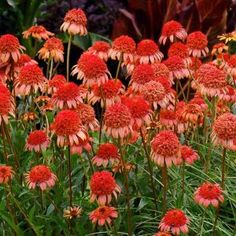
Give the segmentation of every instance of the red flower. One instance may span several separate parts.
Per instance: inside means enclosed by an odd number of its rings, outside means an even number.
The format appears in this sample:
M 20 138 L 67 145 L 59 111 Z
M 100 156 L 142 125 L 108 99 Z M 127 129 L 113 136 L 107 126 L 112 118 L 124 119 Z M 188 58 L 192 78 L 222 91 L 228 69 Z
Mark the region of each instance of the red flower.
M 83 53 L 77 63 L 77 65 L 73 66 L 72 76 L 77 74 L 77 79 L 79 80 L 83 80 L 83 84 L 87 85 L 89 87 L 95 84 L 101 85 L 107 81 L 109 77 L 111 77 L 110 73 L 105 63 L 101 58 L 96 55 L 91 54 L 87 53 Z
M 89 96 L 89 103 L 90 101 L 93 105 L 94 104 L 99 101 L 101 102 L 101 106 L 104 107 L 104 106 L 108 107 L 108 106 L 112 105 L 117 102 L 120 102 L 120 96 L 118 96 L 124 92 L 124 87 L 120 80 L 116 79 L 118 80 L 109 80 L 103 84 L 102 83 L 99 87 L 96 83 L 93 87 L 92 85 L 92 90 Z
M 228 46 L 223 43 L 216 43 L 214 46 L 213 44 L 213 48 L 211 52 L 212 55 L 216 55 L 216 57 L 219 53 L 220 54 L 225 51 L 226 53 L 228 50 Z
M 110 44 L 106 42 L 102 41 L 96 41 L 89 49 L 88 47 L 88 52 L 90 53 L 98 56 L 105 61 L 109 60 L 108 59 L 108 55 L 110 47 Z
M 170 74 L 171 78 L 183 79 L 181 78 L 183 78 L 191 76 L 189 71 L 186 67 L 184 60 L 179 56 L 171 56 L 163 62 L 166 65 L 170 71 L 171 75 Z
M 169 101 L 166 96 L 166 91 L 162 84 L 156 81 L 149 81 L 151 82 L 147 82 L 143 87 L 141 93 L 143 96 L 145 100 L 149 102 L 149 104 L 153 106 L 154 110 L 156 110 L 159 104 L 162 107 L 166 107 Z
M 58 75 L 53 76 L 53 78 L 52 79 L 48 81 L 48 93 L 51 94 L 56 92 L 60 86 L 61 86 L 66 83 L 66 77 L 65 79 L 64 75 L 56 74 Z
M 171 236 L 171 234 L 167 232 L 160 231 L 155 234 L 153 235 L 156 236 Z
M 195 79 L 193 82 L 193 86 L 196 86 L 197 90 L 199 91 L 201 95 L 207 95 L 211 97 L 213 97 L 216 95 L 220 95 L 222 92 L 222 88 L 223 90 L 226 88 L 227 84 L 227 79 L 226 81 L 227 74 L 223 71 L 219 69 L 215 66 L 211 64 L 207 63 L 209 64 L 204 64 L 196 71 L 195 75 Z
M 86 24 L 87 26 L 87 19 L 85 14 L 83 10 L 79 8 L 77 9 L 72 9 L 67 12 L 64 18 L 64 21 L 60 28 L 61 30 L 65 32 L 67 31 L 69 34 L 74 35 L 78 34 L 81 35 L 86 35 L 87 33 Z
M 165 77 L 169 80 L 173 80 L 172 79 L 170 76 L 170 71 L 166 65 L 162 63 L 158 62 L 154 62 L 156 63 L 152 64 L 152 67 L 154 71 L 154 76 L 157 77 Z
M 51 100 L 52 103 L 57 107 L 61 109 L 65 108 L 69 108 L 69 109 L 78 107 L 79 104 L 83 102 L 82 98 L 81 97 L 80 90 L 79 86 L 72 82 L 68 82 L 70 83 L 63 83 L 57 90 L 54 94 Z
M 0 165 L 0 184 L 6 184 L 13 178 L 14 172 L 15 171 L 13 171 L 11 166 Z
M 188 228 L 187 223 L 188 225 L 189 221 L 185 214 L 182 210 L 177 209 L 173 209 L 171 210 L 170 210 L 165 214 L 160 223 L 159 228 L 163 231 L 170 231 L 175 235 L 180 235 L 180 233 L 187 234 L 188 232 Z
M 107 166 L 109 162 L 113 165 L 115 162 L 119 162 L 120 158 L 119 151 L 117 147 L 114 144 L 110 143 L 103 143 L 105 144 L 101 144 L 96 154 L 93 158 L 92 161 L 95 165 L 99 166 L 103 165 L 103 167 L 105 167 Z
M 194 194 L 194 199 L 196 202 L 197 203 L 204 206 L 204 207 L 208 207 L 209 205 L 213 205 L 214 207 L 218 207 L 220 202 L 223 203 L 224 199 L 222 192 L 223 192 L 221 188 L 218 184 L 215 184 L 207 182 L 205 183 L 204 183 L 198 188 Z
M 167 128 L 173 130 L 175 129 L 173 128 L 177 125 L 177 121 L 175 111 L 166 109 L 161 109 L 160 112 L 159 119 L 161 124 Z
M 144 124 L 142 123 L 150 124 L 151 120 L 151 111 L 149 103 L 139 96 L 136 96 L 132 97 L 122 97 L 122 104 L 126 105 L 129 109 L 131 113 L 132 119 L 132 124 L 139 128 Z
M 181 158 L 184 159 L 182 160 L 188 164 L 192 165 L 197 159 L 198 161 L 199 156 L 198 158 L 198 155 L 195 150 L 194 151 L 191 147 L 184 145 L 182 146 L 181 147 Z
M 141 64 L 136 67 L 135 68 L 132 74 L 130 82 L 130 86 L 133 90 L 135 92 L 140 92 L 145 84 L 152 80 L 154 80 L 154 71 L 151 65 L 147 64 Z
M 208 44 L 207 36 L 203 34 L 203 33 L 199 31 L 195 31 L 188 35 L 187 40 L 187 45 L 189 49 L 189 54 L 195 57 L 207 56 L 207 55 L 209 52 L 209 50 L 207 46 Z
M 38 55 L 39 53 L 39 58 L 43 58 L 41 59 L 46 60 L 52 59 L 56 62 L 60 62 L 58 61 L 64 62 L 64 55 L 63 57 L 64 52 L 64 48 L 63 44 L 61 40 L 55 37 L 51 37 L 53 38 L 49 38 L 44 44 L 43 47 L 39 50 Z
M 236 138 L 236 115 L 234 115 L 230 113 L 225 113 L 217 118 L 213 124 L 212 135 L 211 134 L 212 140 L 214 145 L 221 145 L 226 148 L 233 150 L 236 150 L 236 145 L 234 141 Z
M 41 40 L 42 39 L 47 40 L 49 37 L 54 35 L 54 34 L 46 30 L 44 26 L 38 25 L 34 25 L 36 26 L 32 26 L 28 29 L 21 34 L 23 34 L 23 38 L 27 38 L 26 39 L 30 37 L 31 35 L 34 38 Z
M 104 129 L 107 134 L 115 138 L 123 138 L 128 136 L 132 131 L 132 125 L 131 121 L 132 117 L 128 107 L 120 103 L 116 103 L 116 104 L 109 106 L 106 110 L 104 116 Z
M 93 131 L 98 129 L 99 128 L 99 124 L 97 118 L 96 120 L 95 112 L 92 106 L 88 105 L 89 104 L 80 103 L 77 107 L 76 112 L 78 113 L 83 125 L 88 129 L 93 130 Z
M 93 224 L 99 223 L 97 224 L 101 226 L 102 226 L 106 224 L 106 223 L 110 225 L 113 219 L 117 218 L 118 216 L 118 214 L 115 208 L 113 207 L 106 206 L 102 206 L 100 207 L 99 207 L 90 213 L 89 217 Z
M 42 165 L 38 165 L 34 167 L 25 175 L 26 177 L 26 181 L 29 186 L 30 189 L 34 189 L 37 186 L 39 186 L 42 191 L 46 190 L 49 187 L 53 187 L 55 184 L 55 180 L 56 182 L 57 178 L 51 171 L 48 166 Z
M 227 59 L 226 68 L 227 72 L 233 76 L 236 76 L 236 55 L 231 55 L 229 59 L 228 61 Z
M 161 44 L 165 44 L 168 38 L 171 41 L 169 42 L 173 42 L 175 38 L 177 38 L 183 41 L 187 36 L 187 32 L 186 31 L 180 23 L 176 21 L 172 20 L 167 22 L 163 25 L 161 36 L 159 39 L 159 41 Z
M 40 130 L 35 130 L 30 133 L 27 139 L 26 145 L 25 148 L 30 151 L 34 150 L 35 152 L 39 152 L 47 149 L 48 146 L 50 142 L 49 139 L 44 131 Z
M 116 60 L 128 61 L 130 60 L 131 62 L 134 61 L 134 56 L 136 47 L 136 43 L 135 42 L 131 37 L 124 35 L 121 36 L 117 38 L 113 41 L 111 49 L 109 51 L 109 55 L 113 60 L 118 59 Z
M 0 83 L 0 116 L 0 126 L 3 120 L 6 123 L 8 123 L 8 118 L 9 114 L 12 114 L 13 116 L 14 108 L 14 102 L 10 92 L 4 85 Z
M 161 61 L 164 55 L 161 53 L 159 49 L 157 44 L 152 40 L 148 39 L 147 39 L 140 41 L 137 46 L 137 52 L 136 50 L 137 59 L 140 64 L 147 64 L 151 63 L 151 64 L 157 61 Z
M 9 62 L 10 59 L 13 59 L 14 62 L 17 62 L 20 57 L 20 53 L 25 49 L 24 47 L 20 45 L 19 40 L 13 35 L 9 34 L 5 34 L 0 37 L 0 59 L 1 63 L 5 63 Z
M 90 181 L 90 185 L 91 193 L 90 201 L 93 202 L 96 200 L 97 200 L 98 204 L 101 205 L 109 204 L 111 202 L 112 196 L 113 194 L 116 199 L 117 197 L 117 193 L 120 193 L 121 191 L 120 187 L 119 186 L 115 181 L 115 180 L 111 173 L 107 171 L 102 171 L 100 172 L 95 172 L 92 176 Z
M 162 131 L 156 135 L 151 142 L 151 149 L 152 147 L 151 156 L 153 161 L 158 165 L 163 167 L 166 163 L 167 168 L 168 167 L 172 166 L 172 162 L 176 165 L 180 164 L 182 161 L 180 154 L 180 144 L 178 138 L 174 132 L 170 131 Z
M 42 92 L 43 90 L 46 79 L 43 74 L 42 70 L 40 69 L 38 65 L 26 65 L 21 68 L 18 76 L 15 80 L 15 84 L 14 82 L 16 93 L 20 95 L 28 95 L 33 92 L 35 93 L 40 89 Z
M 51 129 L 54 131 L 57 136 L 57 145 L 59 146 L 63 146 L 68 144 L 70 145 L 79 144 L 79 139 L 84 140 L 87 138 L 87 134 L 83 126 L 80 118 L 78 113 L 74 111 L 68 110 L 63 110 L 57 114 L 52 125 L 51 124 Z

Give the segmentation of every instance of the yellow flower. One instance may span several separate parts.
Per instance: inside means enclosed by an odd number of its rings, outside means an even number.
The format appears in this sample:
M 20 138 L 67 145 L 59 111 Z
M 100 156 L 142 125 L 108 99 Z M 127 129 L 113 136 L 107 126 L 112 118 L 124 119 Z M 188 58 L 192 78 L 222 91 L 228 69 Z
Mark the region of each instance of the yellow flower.
M 236 41 L 236 31 L 231 32 L 226 34 L 223 34 L 218 36 L 219 40 L 223 41 L 224 39 L 225 43 L 227 43 L 231 41 Z

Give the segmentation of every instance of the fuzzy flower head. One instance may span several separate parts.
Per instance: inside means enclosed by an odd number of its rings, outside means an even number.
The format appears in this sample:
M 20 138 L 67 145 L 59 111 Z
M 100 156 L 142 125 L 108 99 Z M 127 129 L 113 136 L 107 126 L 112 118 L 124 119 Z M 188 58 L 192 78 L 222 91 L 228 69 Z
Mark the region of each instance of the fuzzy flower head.
M 41 130 L 34 130 L 36 131 L 32 131 L 29 135 L 26 142 L 25 149 L 31 151 L 40 152 L 46 150 L 50 142 L 50 141 L 45 132 Z
M 61 86 L 66 83 L 66 77 L 65 79 L 64 75 L 58 74 L 56 75 L 54 75 L 52 79 L 48 81 L 47 82 L 47 92 L 50 94 L 52 94 L 56 92 L 60 86 Z
M 170 76 L 170 71 L 166 65 L 162 63 L 158 62 L 157 62 L 153 64 L 152 63 L 152 67 L 154 71 L 154 76 L 157 77 L 166 77 L 168 79 L 172 80 L 172 78 Z
M 168 100 L 166 96 L 166 91 L 162 84 L 160 82 L 154 81 L 150 81 L 143 86 L 141 93 L 142 94 L 144 99 L 149 102 L 149 103 L 154 109 L 155 111 L 158 107 L 158 105 L 162 107 L 166 107 L 168 103 Z
M 99 56 L 102 60 L 106 61 L 108 60 L 108 56 L 110 55 L 108 55 L 110 48 L 110 44 L 104 41 L 97 41 L 89 48 L 88 49 L 88 53 L 89 53 Z
M 167 211 L 167 212 L 162 219 L 160 223 L 159 228 L 163 231 L 168 231 L 175 235 L 180 235 L 180 233 L 187 234 L 188 232 L 188 228 L 187 224 L 189 223 L 189 220 L 183 211 L 179 209 L 174 209 Z
M 119 163 L 120 159 L 119 151 L 117 147 L 114 144 L 110 143 L 103 143 L 105 144 L 101 144 L 96 154 L 93 158 L 92 160 L 93 164 L 97 166 L 101 166 L 106 167 L 110 162 L 113 166 L 114 163 Z
M 131 76 L 130 85 L 130 86 L 134 92 L 140 92 L 145 84 L 149 82 L 155 78 L 154 75 L 154 71 L 151 65 L 147 64 L 141 64 L 137 66 L 136 66 Z
M 197 90 L 199 91 L 201 95 L 206 95 L 212 97 L 213 97 L 222 93 L 222 88 L 223 90 L 226 88 L 227 84 L 227 75 L 224 71 L 219 69 L 215 66 L 211 64 L 207 63 L 208 64 L 204 64 L 196 71 L 195 76 L 195 80 L 193 81 L 193 85 L 196 86 Z
M 89 87 L 94 86 L 92 85 L 96 84 L 100 85 L 106 82 L 111 76 L 106 64 L 99 56 L 87 53 L 83 53 L 74 67 L 73 65 L 72 75 L 76 75 L 77 73 L 77 78 L 78 80 L 82 80 L 83 84 Z
M 234 53 L 233 56 L 232 54 L 228 60 L 227 59 L 226 67 L 226 71 L 233 76 L 236 76 L 236 56 Z
M 97 224 L 97 222 L 99 226 L 102 226 L 106 224 L 111 225 L 112 221 L 113 220 L 118 217 L 118 213 L 116 209 L 113 207 L 105 206 L 101 206 L 99 207 L 90 213 L 89 218 L 92 222 L 93 224 Z
M 120 94 L 124 93 L 124 87 L 121 81 L 117 79 L 118 80 L 109 80 L 103 84 L 102 83 L 99 87 L 96 83 L 93 87 L 89 96 L 89 101 L 91 104 L 95 104 L 97 102 L 101 102 L 101 106 L 103 107 L 107 107 L 112 105 L 117 102 L 120 102 Z
M 43 74 L 43 72 L 39 67 L 38 65 L 26 65 L 22 67 L 17 78 L 15 79 L 14 84 L 16 92 L 16 94 L 23 95 L 28 95 L 31 93 L 37 93 L 38 90 L 43 91 L 46 79 Z
M 111 202 L 113 195 L 117 200 L 117 193 L 119 193 L 121 192 L 121 188 L 117 184 L 114 178 L 111 173 L 107 171 L 103 171 L 99 172 L 97 170 L 92 176 L 90 182 L 90 191 L 91 189 L 90 200 L 92 202 L 97 201 L 99 205 L 103 205 L 108 204 Z
M 0 184 L 6 184 L 13 178 L 14 172 L 15 171 L 13 171 L 11 166 L 1 165 L 0 166 Z
M 107 134 L 107 135 L 111 136 L 115 138 L 120 138 L 122 139 L 128 136 L 132 131 L 132 121 L 131 123 L 132 116 L 130 111 L 127 106 L 124 105 L 120 103 L 116 103 L 116 104 L 109 106 L 106 110 L 104 116 L 104 129 Z
M 209 50 L 207 46 L 208 44 L 207 36 L 201 32 L 199 31 L 195 31 L 188 35 L 187 40 L 187 45 L 189 49 L 189 55 L 193 55 L 191 56 L 196 57 L 200 58 L 202 56 L 206 57 L 209 52 Z
M 83 102 L 80 92 L 80 87 L 74 83 L 73 82 L 70 82 L 62 84 L 54 94 L 51 100 L 51 101 L 55 106 L 56 107 L 60 109 L 67 108 L 71 109 L 72 108 L 77 108 L 78 105 Z
M 3 120 L 6 123 L 8 123 L 8 119 L 9 115 L 14 115 L 14 100 L 10 92 L 6 86 L 0 83 L 0 117 L 0 126 Z
M 57 136 L 57 145 L 61 147 L 62 147 L 69 144 L 70 145 L 79 144 L 79 139 L 85 140 L 87 138 L 87 134 L 84 127 L 83 128 L 82 123 L 78 113 L 76 111 L 68 110 L 63 110 L 57 114 L 51 126 L 51 128 Z
M 157 61 L 161 61 L 164 55 L 160 51 L 157 44 L 152 40 L 148 39 L 143 39 L 145 40 L 140 41 L 137 46 L 136 56 L 136 60 L 141 64 L 152 64 L 156 62 Z
M 131 61 L 131 62 L 134 61 L 135 56 L 136 44 L 134 40 L 130 37 L 125 35 L 123 35 L 117 38 L 112 42 L 112 46 L 110 50 L 109 51 L 109 56 L 114 60 Z
M 194 199 L 197 204 L 202 205 L 205 207 L 209 207 L 207 206 L 211 205 L 214 207 L 218 207 L 220 203 L 223 203 L 224 201 L 223 191 L 219 185 L 220 184 L 215 184 L 207 182 L 205 183 L 204 183 L 198 188 L 197 189 L 194 194 Z
M 144 124 L 150 124 L 151 120 L 151 109 L 149 103 L 140 96 L 136 96 L 132 97 L 122 97 L 122 104 L 126 105 L 129 109 L 131 113 L 132 119 L 132 124 L 136 126 L 138 129 Z
M 77 9 L 72 9 L 67 12 L 64 18 L 64 21 L 60 28 L 62 31 L 67 32 L 71 35 L 75 35 L 77 34 L 82 36 L 87 34 L 87 28 L 86 30 L 87 23 L 87 19 L 85 14 L 83 10 L 79 8 Z
M 39 50 L 38 55 L 39 53 L 39 58 L 40 58 L 46 61 L 50 59 L 52 59 L 56 62 L 64 62 L 64 55 L 63 57 L 64 52 L 64 48 L 63 44 L 61 40 L 55 37 L 51 37 L 53 38 L 49 38 L 44 44 L 43 47 Z
M 8 63 L 10 59 L 11 60 L 14 60 L 12 61 L 17 62 L 20 57 L 20 55 L 23 51 L 25 49 L 24 47 L 20 45 L 19 40 L 13 35 L 9 34 L 5 34 L 0 37 L 0 59 L 1 63 Z
M 38 165 L 34 167 L 29 171 L 29 172 L 25 174 L 26 177 L 26 181 L 28 185 L 29 189 L 35 189 L 36 186 L 39 186 L 42 191 L 46 190 L 46 189 L 54 186 L 57 179 L 56 175 L 53 173 L 51 171 L 48 166 L 42 165 Z
M 214 145 L 220 145 L 227 149 L 234 150 L 236 151 L 236 143 L 233 141 L 236 140 L 236 115 L 234 115 L 230 113 L 225 113 L 217 118 L 214 123 L 213 126 L 212 133 L 211 137 Z
M 199 158 L 198 155 L 195 150 L 194 150 L 190 147 L 186 145 L 182 145 L 184 146 L 181 146 L 181 157 L 185 163 L 189 164 L 190 165 L 191 165 Z
M 26 65 L 33 65 L 38 64 L 37 61 L 33 60 L 29 55 L 25 54 L 21 54 L 19 60 L 18 60 L 16 64 L 15 62 L 14 68 L 15 72 L 19 72 L 20 68 Z
M 161 37 L 159 38 L 159 42 L 164 45 L 165 45 L 166 42 L 168 38 L 172 44 L 173 43 L 175 38 L 179 39 L 183 41 L 184 41 L 187 36 L 187 32 L 186 31 L 180 23 L 176 21 L 172 20 L 167 22 L 163 25 L 163 26 L 161 34 Z
M 23 34 L 23 38 L 25 38 L 26 39 L 30 37 L 30 36 L 39 40 L 45 40 L 50 39 L 48 38 L 54 35 L 54 34 L 46 30 L 44 26 L 40 25 L 34 25 L 36 26 L 32 26 L 28 29 L 21 34 Z
M 168 68 L 170 70 L 171 78 L 182 79 L 186 77 L 190 77 L 190 73 L 186 66 L 184 59 L 182 57 L 175 55 L 177 56 L 172 56 L 167 59 L 163 62 Z
M 182 161 L 180 153 L 180 144 L 178 138 L 174 132 L 172 131 L 162 131 L 156 135 L 151 142 L 151 149 L 152 147 L 151 156 L 152 160 L 158 165 L 162 167 L 165 165 L 168 167 L 172 166 L 172 163 L 176 165 L 180 164 Z
M 93 131 L 98 129 L 99 128 L 99 124 L 97 119 L 96 118 L 95 112 L 93 107 L 87 104 L 81 103 L 77 106 L 76 112 L 78 113 L 82 123 L 88 130 L 92 130 Z
M 176 114 L 174 110 L 162 109 L 160 111 L 159 120 L 162 126 L 167 128 L 168 129 L 174 130 L 174 128 L 177 124 Z

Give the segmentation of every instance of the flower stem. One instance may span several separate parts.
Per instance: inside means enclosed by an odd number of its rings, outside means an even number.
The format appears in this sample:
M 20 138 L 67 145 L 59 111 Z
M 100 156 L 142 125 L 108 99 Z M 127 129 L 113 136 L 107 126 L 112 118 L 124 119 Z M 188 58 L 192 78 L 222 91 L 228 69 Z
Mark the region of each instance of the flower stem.
M 199 233 L 200 231 L 199 235 L 201 236 L 202 234 L 204 222 L 204 220 L 207 208 L 204 208 L 204 211 L 202 215 L 200 226 Z
M 118 145 L 120 151 L 120 155 L 122 167 L 122 170 L 124 178 L 124 183 L 126 191 L 127 210 L 127 218 L 128 232 L 128 236 L 131 236 L 132 234 L 131 216 L 130 197 L 129 191 L 128 174 L 126 168 L 124 159 L 123 155 L 123 151 L 120 139 L 119 138 Z
M 70 150 L 70 146 L 68 146 L 68 170 L 69 186 L 69 203 L 72 208 L 72 183 L 71 168 L 71 157 Z
M 217 209 L 216 207 L 215 216 L 215 218 L 213 226 L 212 235 L 215 236 L 217 235 L 216 230 L 217 223 L 220 211 L 220 204 Z
M 116 81 L 118 78 L 119 72 L 121 67 L 122 59 L 123 55 L 121 54 L 117 68 L 115 78 Z
M 72 39 L 72 35 L 70 33 L 69 37 L 67 51 L 67 55 L 66 68 L 66 72 L 67 74 L 66 73 L 67 82 L 69 82 L 69 78 L 70 64 L 70 52 Z
M 167 169 L 166 163 L 164 161 L 164 166 L 162 168 L 162 176 L 163 192 L 163 213 L 164 215 L 167 209 L 167 186 L 168 182 Z
M 184 204 L 185 189 L 185 161 L 183 162 L 182 171 L 182 204 Z
M 226 155 L 226 148 L 223 148 L 222 155 L 222 175 L 221 186 L 223 190 L 225 187 L 225 169 Z
M 140 133 L 142 138 L 142 141 L 144 149 L 145 154 L 148 162 L 148 166 L 150 174 L 150 177 L 152 189 L 154 198 L 154 202 L 156 211 L 158 210 L 157 203 L 157 197 L 154 183 L 153 176 L 153 170 L 151 164 L 150 156 L 148 152 L 144 136 L 142 130 L 143 129 L 140 129 Z
M 49 81 L 52 77 L 53 73 L 53 60 L 51 57 L 50 63 L 50 67 L 49 78 L 48 77 Z

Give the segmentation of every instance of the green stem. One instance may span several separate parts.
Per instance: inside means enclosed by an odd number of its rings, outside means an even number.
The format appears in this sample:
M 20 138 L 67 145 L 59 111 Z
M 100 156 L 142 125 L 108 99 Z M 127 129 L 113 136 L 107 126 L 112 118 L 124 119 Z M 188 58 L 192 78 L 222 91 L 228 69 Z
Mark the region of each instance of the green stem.
M 182 171 L 182 204 L 184 204 L 185 189 L 185 161 L 183 162 Z
M 116 81 L 118 78 L 119 73 L 121 66 L 123 55 L 121 54 L 117 68 L 115 78 Z
M 203 212 L 200 225 L 200 228 L 199 233 L 200 231 L 199 235 L 201 236 L 202 234 L 204 222 L 204 220 L 207 208 L 204 208 L 204 212 Z
M 5 134 L 4 130 L 3 123 L 1 125 L 2 137 L 3 149 L 3 153 L 4 159 L 6 164 L 8 164 L 8 157 L 6 147 L 5 138 Z
M 69 78 L 70 66 L 70 52 L 72 39 L 72 35 L 70 33 L 69 37 L 67 51 L 67 55 L 66 68 L 66 72 L 67 74 L 66 73 L 67 82 L 69 82 Z
M 71 168 L 71 157 L 70 150 L 70 146 L 68 146 L 68 170 L 69 186 L 69 203 L 72 208 L 72 183 Z
M 217 236 L 216 228 L 219 215 L 220 211 L 220 204 L 217 209 L 216 207 L 215 216 L 215 218 L 213 226 L 212 234 L 213 236 Z
M 50 63 L 50 68 L 49 75 L 48 79 L 50 80 L 52 78 L 53 72 L 53 58 L 51 58 Z
M 163 215 L 164 215 L 167 209 L 167 187 L 168 181 L 167 168 L 166 164 L 164 161 L 164 166 L 162 168 L 162 176 L 163 192 Z
M 140 129 L 140 133 L 142 138 L 142 141 L 144 149 L 145 154 L 148 162 L 148 166 L 150 174 L 150 179 L 153 193 L 155 208 L 157 212 L 158 210 L 157 201 L 157 197 L 154 183 L 153 176 L 153 170 L 152 168 L 150 156 L 148 152 L 144 136 L 142 130 L 143 129 Z
M 123 155 L 123 151 L 120 139 L 119 138 L 118 145 L 120 151 L 120 155 L 122 167 L 122 170 L 124 178 L 124 183 L 126 191 L 127 210 L 127 220 L 128 232 L 128 236 L 131 236 L 132 234 L 131 216 L 130 197 L 129 188 L 128 175 L 125 164 L 124 156 Z
M 222 176 L 221 185 L 222 189 L 225 189 L 225 169 L 226 155 L 226 148 L 223 148 L 222 155 L 222 167 L 221 165 L 222 169 Z

